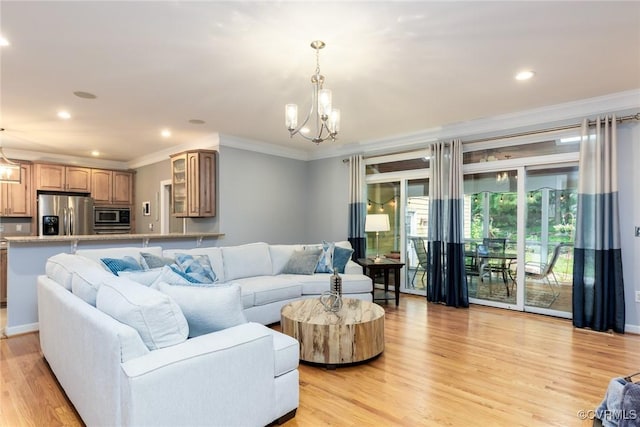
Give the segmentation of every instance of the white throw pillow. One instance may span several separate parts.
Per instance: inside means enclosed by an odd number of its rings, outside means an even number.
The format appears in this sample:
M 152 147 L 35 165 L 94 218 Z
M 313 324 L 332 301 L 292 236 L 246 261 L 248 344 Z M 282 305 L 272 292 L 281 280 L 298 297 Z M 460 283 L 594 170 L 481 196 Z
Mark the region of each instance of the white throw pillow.
M 258 276 L 269 276 L 273 274 L 272 266 L 268 244 L 260 242 L 256 243 L 222 248 L 223 257 L 225 272 L 225 280 L 229 281 L 240 278 Z
M 163 282 L 159 282 L 154 285 L 159 291 L 168 295 L 180 306 L 189 326 L 189 337 L 195 337 L 248 322 L 243 312 L 240 287 L 236 284 L 210 287 L 202 287 L 171 285 Z
M 113 277 L 105 281 L 98 291 L 96 304 L 97 308 L 119 321 L 130 326 L 138 331 L 143 341 L 151 351 L 178 344 L 186 340 L 189 332 L 187 322 L 179 306 L 167 295 L 123 277 Z
M 71 283 L 73 272 L 79 267 L 77 266 L 93 265 L 103 271 L 103 266 L 88 258 L 74 254 L 60 253 L 49 257 L 44 268 L 47 276 L 56 282 L 60 284 L 70 291 L 72 290 Z

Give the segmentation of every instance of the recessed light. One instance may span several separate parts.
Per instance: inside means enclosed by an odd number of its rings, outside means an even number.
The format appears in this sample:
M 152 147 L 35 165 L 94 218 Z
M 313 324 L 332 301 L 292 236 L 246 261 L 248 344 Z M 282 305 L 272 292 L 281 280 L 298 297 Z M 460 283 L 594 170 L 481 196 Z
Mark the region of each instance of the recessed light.
M 71 114 L 67 111 L 62 110 L 57 113 L 57 116 L 61 119 L 67 120 L 71 118 Z
M 535 72 L 530 70 L 525 70 L 527 71 L 522 71 L 517 74 L 516 73 L 515 79 L 521 81 L 528 80 L 532 78 L 535 74 Z
M 73 92 L 73 94 L 78 97 L 86 99 L 96 99 L 97 97 L 97 96 L 91 93 L 82 91 L 77 91 Z
M 100 156 L 100 152 L 97 150 L 93 150 L 91 153 L 91 155 L 95 157 Z
M 168 129 L 163 129 L 161 132 L 161 136 L 165 138 L 169 138 L 171 135 L 171 131 Z
M 190 119 L 188 122 L 192 124 L 204 124 L 205 122 L 204 120 L 198 119 Z
M 10 44 L 8 40 L 5 37 L 1 36 L 0 37 L 0 46 L 9 46 Z

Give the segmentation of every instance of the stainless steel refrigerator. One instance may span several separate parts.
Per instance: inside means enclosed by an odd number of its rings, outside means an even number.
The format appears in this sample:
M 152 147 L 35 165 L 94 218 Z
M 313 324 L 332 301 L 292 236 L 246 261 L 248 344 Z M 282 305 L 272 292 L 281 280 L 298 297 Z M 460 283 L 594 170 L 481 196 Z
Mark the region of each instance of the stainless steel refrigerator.
M 38 194 L 38 235 L 43 236 L 66 235 L 89 235 L 94 234 L 94 205 L 92 197 L 64 194 Z

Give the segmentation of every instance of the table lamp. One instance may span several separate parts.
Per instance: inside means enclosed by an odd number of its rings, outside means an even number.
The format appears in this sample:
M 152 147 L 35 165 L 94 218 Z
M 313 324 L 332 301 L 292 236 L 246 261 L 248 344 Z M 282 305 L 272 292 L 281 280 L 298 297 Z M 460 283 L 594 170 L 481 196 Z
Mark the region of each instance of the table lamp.
M 379 232 L 384 231 L 389 231 L 390 229 L 389 216 L 386 214 L 370 214 L 366 216 L 365 223 L 365 232 L 376 232 L 376 257 L 374 262 L 380 262 L 382 259 L 379 254 Z

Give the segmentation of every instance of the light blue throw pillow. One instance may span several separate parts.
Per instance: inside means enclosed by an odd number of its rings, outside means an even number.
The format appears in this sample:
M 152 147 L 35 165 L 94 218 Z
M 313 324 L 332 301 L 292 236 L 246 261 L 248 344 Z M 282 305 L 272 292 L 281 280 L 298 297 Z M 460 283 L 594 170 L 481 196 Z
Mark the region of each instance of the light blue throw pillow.
M 197 283 L 215 283 L 217 280 L 217 276 L 210 263 L 208 256 L 204 255 L 197 255 L 193 256 L 188 254 L 180 253 L 176 253 L 175 256 L 176 263 L 182 272 Z
M 181 286 L 174 286 L 161 282 L 154 287 L 175 301 L 181 309 L 188 323 L 189 329 L 189 337 L 194 337 L 248 322 L 243 312 L 240 287 L 236 284 L 207 287 Z
M 118 275 L 118 272 L 123 271 L 134 271 L 143 270 L 142 266 L 141 266 L 136 259 L 130 256 L 126 256 L 121 259 L 115 258 L 100 258 L 103 263 L 113 274 Z
M 333 259 L 335 244 L 323 241 L 322 246 L 322 253 L 316 267 L 315 272 L 318 273 L 333 273 Z
M 339 273 L 344 273 L 346 265 L 351 258 L 352 254 L 353 254 L 354 250 L 349 248 L 350 249 L 339 247 L 340 246 L 335 246 L 333 254 L 333 268 Z

